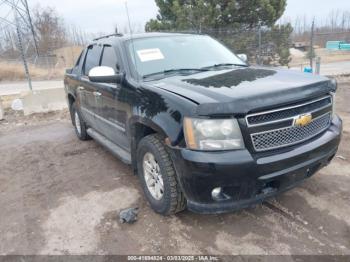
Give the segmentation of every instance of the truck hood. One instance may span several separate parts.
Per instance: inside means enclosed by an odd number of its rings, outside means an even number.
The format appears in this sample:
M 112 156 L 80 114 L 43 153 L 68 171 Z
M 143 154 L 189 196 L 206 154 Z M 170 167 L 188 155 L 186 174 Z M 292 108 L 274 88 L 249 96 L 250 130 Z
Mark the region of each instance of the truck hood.
M 188 76 L 175 76 L 156 81 L 152 85 L 162 89 L 186 98 L 198 104 L 193 114 L 198 115 L 220 115 L 225 114 L 244 115 L 250 112 L 269 109 L 324 95 L 335 89 L 331 82 L 328 78 L 289 70 L 271 68 L 255 67 L 244 68 L 225 70 L 204 72 Z

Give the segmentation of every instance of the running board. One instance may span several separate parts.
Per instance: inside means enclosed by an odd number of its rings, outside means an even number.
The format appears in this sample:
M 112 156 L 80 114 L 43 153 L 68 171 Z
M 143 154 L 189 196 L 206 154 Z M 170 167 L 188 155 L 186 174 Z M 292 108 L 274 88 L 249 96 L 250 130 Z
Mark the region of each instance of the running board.
M 131 163 L 131 154 L 125 150 L 118 146 L 102 135 L 91 128 L 90 127 L 87 131 L 88 135 L 94 139 L 97 142 L 103 146 L 107 149 L 114 155 L 117 157 L 126 164 L 130 165 Z

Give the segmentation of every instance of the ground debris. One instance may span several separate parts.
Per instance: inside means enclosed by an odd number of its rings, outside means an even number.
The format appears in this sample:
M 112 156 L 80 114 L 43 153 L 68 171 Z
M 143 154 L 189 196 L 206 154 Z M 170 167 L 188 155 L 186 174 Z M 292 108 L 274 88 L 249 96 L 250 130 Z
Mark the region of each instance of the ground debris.
M 336 158 L 346 161 L 347 160 L 344 156 L 338 155 L 337 154 Z
M 129 209 L 125 209 L 121 211 L 120 211 L 119 215 L 120 223 L 125 224 L 123 223 L 127 223 L 131 224 L 136 222 L 138 218 L 138 216 L 139 208 L 127 208 Z

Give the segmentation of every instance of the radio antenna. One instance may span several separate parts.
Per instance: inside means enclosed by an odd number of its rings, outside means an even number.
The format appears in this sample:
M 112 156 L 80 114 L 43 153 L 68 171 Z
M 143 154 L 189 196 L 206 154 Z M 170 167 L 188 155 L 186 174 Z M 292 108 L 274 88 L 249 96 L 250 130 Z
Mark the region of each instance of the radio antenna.
M 131 21 L 130 19 L 128 5 L 127 0 L 125 2 L 125 6 L 128 20 L 130 36 L 131 40 L 131 43 L 133 51 L 133 57 L 135 68 L 136 68 L 138 81 L 139 81 L 139 75 L 137 63 L 136 58 L 136 52 L 134 43 L 132 27 L 131 26 Z

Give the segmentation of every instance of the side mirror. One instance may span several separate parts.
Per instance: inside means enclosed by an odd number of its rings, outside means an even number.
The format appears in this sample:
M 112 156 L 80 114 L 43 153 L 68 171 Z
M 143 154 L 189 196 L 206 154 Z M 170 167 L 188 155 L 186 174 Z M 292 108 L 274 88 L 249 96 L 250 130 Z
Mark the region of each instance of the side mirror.
M 116 74 L 115 70 L 113 68 L 105 66 L 98 66 L 100 67 L 95 67 L 90 70 L 89 73 L 89 79 L 91 82 L 102 83 L 113 83 L 117 84 L 121 83 L 123 78 L 123 74 Z
M 247 62 L 248 60 L 248 58 L 246 54 L 238 54 L 238 56 L 237 54 L 238 58 L 240 58 L 243 62 Z

